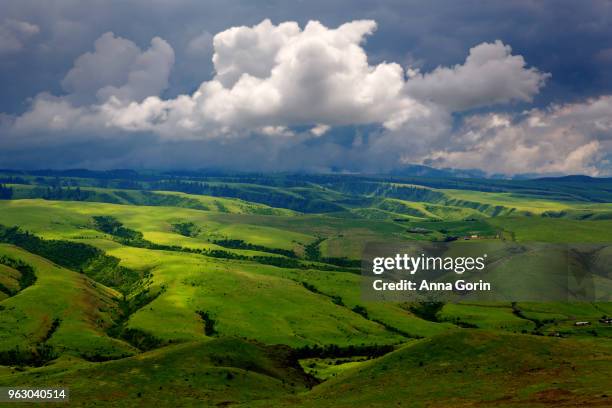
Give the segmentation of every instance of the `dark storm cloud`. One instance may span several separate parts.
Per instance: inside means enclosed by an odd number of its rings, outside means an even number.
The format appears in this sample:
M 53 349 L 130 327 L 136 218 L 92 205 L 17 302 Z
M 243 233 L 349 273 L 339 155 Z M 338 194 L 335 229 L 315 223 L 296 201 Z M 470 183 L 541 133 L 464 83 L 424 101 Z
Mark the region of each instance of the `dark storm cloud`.
M 14 113 L 25 109 L 24 100 L 42 91 L 60 91 L 59 83 L 77 56 L 90 49 L 94 41 L 103 33 L 111 31 L 144 47 L 153 37 L 158 36 L 169 42 L 177 54 L 177 63 L 170 78 L 169 96 L 192 91 L 213 72 L 209 54 L 200 57 L 188 49 L 190 41 L 205 32 L 213 34 L 232 26 L 255 24 L 268 17 L 275 23 L 290 20 L 303 24 L 312 19 L 317 19 L 332 27 L 348 21 L 365 18 L 377 20 L 379 26 L 377 35 L 368 40 L 366 47 L 372 59 L 406 62 L 422 62 L 424 69 L 461 62 L 466 50 L 479 43 L 499 39 L 512 46 L 514 51 L 545 72 L 553 72 L 553 77 L 538 100 L 543 103 L 552 100 L 565 100 L 611 92 L 610 72 L 612 67 L 612 59 L 605 57 L 606 51 L 612 48 L 612 5 L 606 1 L 573 2 L 547 1 L 436 1 L 432 2 L 414 1 L 310 1 L 296 2 L 274 1 L 86 1 L 50 0 L 43 3 L 31 0 L 2 1 L 0 12 L 2 18 L 22 21 L 37 25 L 41 32 L 29 40 L 21 51 L 1 55 L 0 70 L 0 111 Z
M 612 94 L 612 5 L 606 1 L 385 1 L 260 1 L 138 0 L 130 1 L 8 0 L 0 6 L 0 167 L 225 167 L 264 170 L 326 170 L 337 168 L 353 171 L 378 171 L 409 162 L 426 162 L 442 166 L 471 167 L 477 156 L 492 157 L 499 167 L 485 170 L 517 173 L 517 167 L 485 149 L 491 145 L 508 150 L 513 143 L 521 148 L 508 153 L 506 157 L 531 157 L 527 170 L 609 174 L 608 152 L 611 105 L 605 96 Z M 315 129 L 295 127 L 303 122 L 286 119 L 294 113 L 282 112 L 273 118 L 288 121 L 289 129 L 246 121 L 257 129 L 234 140 L 170 140 L 150 132 L 102 131 L 107 124 L 92 113 L 95 108 L 77 105 L 69 109 L 64 105 L 111 95 L 161 96 L 162 100 L 173 102 L 178 95 L 189 94 L 214 77 L 212 37 L 234 26 L 253 26 L 268 18 L 274 25 L 293 20 L 302 28 L 312 19 L 332 28 L 359 19 L 375 20 L 378 28 L 363 45 L 371 66 L 391 61 L 420 70 L 425 76 L 413 79 L 412 96 L 427 106 L 429 118 L 400 126 L 362 126 L 372 118 L 379 124 L 385 121 L 376 112 L 352 112 L 354 125 L 330 118 Z M 82 72 L 85 84 L 75 91 L 76 75 L 67 77 L 79 56 L 94 51 L 94 43 L 104 38 L 126 44 L 132 59 L 120 62 L 125 68 L 124 75 L 110 73 L 97 81 L 86 81 L 100 74 L 90 69 Z M 512 55 L 524 58 L 525 68 L 511 69 L 509 77 L 497 78 L 496 70 L 456 69 L 458 64 L 469 66 L 465 58 L 473 47 L 501 39 L 493 54 L 510 45 Z M 74 131 L 46 133 L 37 128 L 27 133 L 10 133 L 19 117 L 32 109 L 32 102 L 43 105 L 43 119 L 62 115 L 81 124 Z M 152 44 L 168 44 L 163 60 L 173 64 L 168 77 L 163 69 L 154 81 L 147 75 L 140 82 L 124 80 L 132 72 L 140 76 L 138 58 L 147 61 Z M 579 151 L 569 162 L 554 163 L 530 137 L 532 132 L 551 146 L 561 146 L 556 155 Z M 153 122 L 177 108 L 174 102 L 157 110 Z M 557 135 L 575 127 L 586 132 L 560 140 Z M 509 92 L 533 67 L 538 70 L 513 92 Z M 482 89 L 470 83 L 470 78 L 483 78 Z M 576 127 L 567 118 L 585 121 Z M 447 76 L 433 70 L 446 66 Z M 111 65 L 92 63 L 102 71 Z M 50 94 L 33 100 L 41 91 Z M 529 114 L 520 114 L 527 109 L 537 109 Z M 595 121 L 597 126 L 587 126 L 587 121 Z M 570 103 L 565 109 L 552 107 Z M 475 163 L 486 168 L 486 160 Z

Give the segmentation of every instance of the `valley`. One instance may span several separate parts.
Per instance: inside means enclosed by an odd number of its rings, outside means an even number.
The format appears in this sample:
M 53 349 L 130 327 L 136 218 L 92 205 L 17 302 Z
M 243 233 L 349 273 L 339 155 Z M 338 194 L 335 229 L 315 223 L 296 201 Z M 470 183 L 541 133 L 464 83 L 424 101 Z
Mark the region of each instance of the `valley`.
M 599 321 L 612 315 L 612 302 L 495 302 L 451 303 L 370 302 L 362 300 L 360 268 L 362 251 L 367 242 L 462 241 L 469 243 L 531 242 L 608 244 L 612 238 L 612 179 L 487 180 L 337 175 L 267 175 L 75 170 L 26 172 L 0 170 L 0 386 L 69 386 L 72 406 L 90 406 L 93 400 L 129 406 L 181 400 L 183 406 L 320 406 L 349 407 L 426 406 L 434 403 L 449 406 L 565 406 L 610 404 L 609 379 L 612 372 L 612 325 Z M 612 274 L 597 283 L 612 294 Z

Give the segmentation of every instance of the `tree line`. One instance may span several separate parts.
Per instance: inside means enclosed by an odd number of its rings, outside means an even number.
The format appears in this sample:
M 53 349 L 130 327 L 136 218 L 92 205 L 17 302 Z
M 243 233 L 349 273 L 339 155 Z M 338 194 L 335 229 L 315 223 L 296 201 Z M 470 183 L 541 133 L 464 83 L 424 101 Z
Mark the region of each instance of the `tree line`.
M 128 292 L 134 284 L 142 278 L 139 272 L 119 265 L 119 259 L 105 254 L 102 250 L 87 244 L 63 240 L 45 240 L 27 231 L 23 231 L 17 227 L 7 227 L 0 224 L 0 242 L 8 243 L 22 248 L 31 253 L 38 255 L 66 268 L 83 273 L 95 280 L 107 286 L 113 287 L 123 292 Z
M 15 290 L 11 289 L 0 283 L 0 290 L 10 296 L 14 296 L 16 294 L 20 291 L 32 285 L 36 282 L 37 278 L 33 267 L 25 262 L 6 256 L 0 256 L 0 264 L 4 265 L 13 269 L 20 273 L 20 277 L 18 279 L 19 289 Z

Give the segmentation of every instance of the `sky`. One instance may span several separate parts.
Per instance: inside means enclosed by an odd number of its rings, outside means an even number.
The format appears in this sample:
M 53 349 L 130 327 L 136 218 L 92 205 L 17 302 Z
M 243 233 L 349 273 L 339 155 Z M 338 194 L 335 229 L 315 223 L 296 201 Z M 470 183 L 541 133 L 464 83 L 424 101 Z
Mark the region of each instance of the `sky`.
M 238 171 L 281 171 L 383 173 L 418 164 L 439 168 L 478 169 L 490 175 L 545 174 L 581 174 L 612 177 L 612 3 L 608 1 L 317 1 L 255 1 L 152 0 L 94 1 L 60 0 L 6 0 L 0 3 L 0 168 L 183 169 L 220 169 Z

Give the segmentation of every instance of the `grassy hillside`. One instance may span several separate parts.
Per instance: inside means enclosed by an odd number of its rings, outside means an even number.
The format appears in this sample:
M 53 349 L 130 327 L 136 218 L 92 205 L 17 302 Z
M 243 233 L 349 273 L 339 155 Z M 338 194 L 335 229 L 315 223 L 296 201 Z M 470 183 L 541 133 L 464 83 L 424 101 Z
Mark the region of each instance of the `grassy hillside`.
M 93 401 L 123 406 L 179 403 L 183 406 L 485 406 L 606 406 L 611 362 L 612 326 L 599 320 L 612 314 L 611 302 L 502 302 L 422 303 L 365 301 L 361 294 L 360 259 L 367 242 L 406 243 L 416 241 L 451 242 L 489 250 L 494 258 L 496 248 L 507 242 L 608 243 L 612 240 L 610 180 L 575 179 L 523 181 L 361 176 L 241 175 L 71 171 L 64 172 L 0 173 L 5 199 L 0 200 L 0 385 L 70 385 L 74 406 L 91 406 Z M 507 285 L 521 285 L 512 269 L 519 266 L 545 287 L 548 277 L 535 272 L 546 271 L 559 258 L 517 253 L 513 264 L 504 264 L 496 271 Z M 599 297 L 609 296 L 612 279 L 608 269 L 610 249 L 604 247 L 591 258 L 571 257 L 574 266 L 597 268 Z
M 315 383 L 314 379 L 303 373 L 296 361 L 290 355 L 287 348 L 266 346 L 261 344 L 228 338 L 201 343 L 186 343 L 148 352 L 129 358 L 97 364 L 73 359 L 63 359 L 44 367 L 32 369 L 7 376 L 0 376 L 0 384 L 5 385 L 23 384 L 32 387 L 48 385 L 50 380 L 55 384 L 71 384 L 71 406 L 88 406 L 93 403 L 125 407 L 136 406 L 170 406 L 178 403 L 182 406 L 201 406 L 204 400 L 211 406 L 233 405 L 241 402 L 248 406 L 258 400 L 273 398 L 305 391 Z
M 385 407 L 398 405 L 412 407 L 432 405 L 453 407 L 477 405 L 488 406 L 605 406 L 609 404 L 609 377 L 612 372 L 612 363 L 610 343 L 587 341 L 563 340 L 496 333 L 478 330 L 462 330 L 410 344 L 379 359 L 359 365 L 316 387 L 300 401 L 300 406 L 325 407 L 353 407 L 358 406 Z
M 117 292 L 91 280 L 82 275 L 55 265 L 46 260 L 9 245 L 0 244 L 0 256 L 8 256 L 22 260 L 33 267 L 37 278 L 35 283 L 17 294 L 2 301 L 0 317 L 0 356 L 5 364 L 20 363 L 20 359 L 44 360 L 66 353 L 89 359 L 114 358 L 133 354 L 135 349 L 124 341 L 114 339 L 106 335 L 105 330 L 113 324 L 118 312 Z

